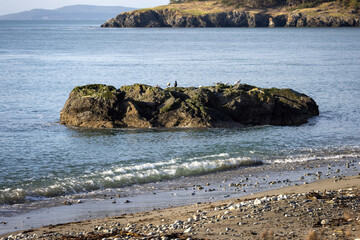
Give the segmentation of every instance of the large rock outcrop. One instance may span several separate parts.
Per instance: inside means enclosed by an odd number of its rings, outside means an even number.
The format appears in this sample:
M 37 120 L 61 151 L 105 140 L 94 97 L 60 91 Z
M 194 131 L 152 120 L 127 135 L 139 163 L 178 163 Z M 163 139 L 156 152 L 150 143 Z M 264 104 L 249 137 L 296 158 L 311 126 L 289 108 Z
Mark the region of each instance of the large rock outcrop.
M 243 84 L 233 86 L 221 84 L 214 86 L 206 87 L 170 88 L 164 89 L 141 84 L 126 86 L 116 89 L 115 87 L 98 84 L 93 84 L 74 88 L 60 114 L 60 123 L 70 126 L 96 128 L 110 128 L 121 127 L 138 128 L 161 127 L 229 127 L 247 125 L 299 125 L 307 122 L 308 118 L 319 114 L 318 106 L 312 98 L 290 89 L 265 89 Z
M 209 14 L 199 15 L 183 14 L 176 10 L 163 9 L 155 10 L 141 10 L 122 13 L 104 23 L 101 27 L 119 27 L 124 28 L 147 27 L 174 27 L 178 28 L 193 27 L 360 27 L 360 17 L 344 17 L 320 16 L 313 16 L 300 13 L 276 14 L 276 15 L 265 12 L 254 12 L 238 11 L 222 12 Z

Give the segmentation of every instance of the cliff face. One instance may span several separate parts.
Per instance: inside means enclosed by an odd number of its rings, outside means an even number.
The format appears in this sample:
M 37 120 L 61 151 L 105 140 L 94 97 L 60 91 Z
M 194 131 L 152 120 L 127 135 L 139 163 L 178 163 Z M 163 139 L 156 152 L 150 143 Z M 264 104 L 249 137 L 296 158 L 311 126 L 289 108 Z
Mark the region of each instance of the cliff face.
M 138 128 L 161 127 L 230 127 L 246 125 L 262 125 L 266 124 L 277 125 L 299 125 L 307 122 L 308 118 L 319 114 L 318 107 L 312 98 L 290 89 L 264 89 L 244 84 L 231 86 L 222 84 L 216 86 L 196 88 L 173 88 L 163 89 L 146 85 L 138 84 L 130 86 L 124 86 L 119 89 L 109 86 L 98 84 L 77 87 L 71 92 L 69 98 L 60 113 L 60 123 L 70 126 L 96 128 L 106 128 L 125 127 Z
M 128 12 L 118 15 L 114 18 L 109 20 L 102 25 L 102 27 L 119 27 L 123 28 L 144 27 L 360 27 L 360 17 L 348 17 L 314 16 L 310 16 L 300 13 L 292 13 L 276 15 L 263 12 L 256 13 L 243 11 L 235 11 L 206 14 L 197 16 L 195 15 L 182 14 L 175 10 L 162 9 L 158 10 L 135 11 Z

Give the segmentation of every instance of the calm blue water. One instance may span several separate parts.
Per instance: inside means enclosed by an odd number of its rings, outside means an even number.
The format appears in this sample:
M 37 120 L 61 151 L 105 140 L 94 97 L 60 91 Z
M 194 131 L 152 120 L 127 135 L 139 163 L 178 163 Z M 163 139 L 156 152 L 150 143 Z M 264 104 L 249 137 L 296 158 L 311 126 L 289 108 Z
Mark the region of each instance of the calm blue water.
M 358 156 L 360 152 L 360 29 L 184 29 L 99 29 L 100 22 L 34 22 L 0 21 L 0 204 L 24 203 L 50 197 L 109 188 L 117 188 L 139 183 L 171 179 L 241 166 L 243 161 L 283 162 Z M 263 87 L 292 88 L 313 97 L 320 107 L 320 116 L 299 127 L 282 127 L 266 126 L 241 129 L 117 130 L 95 130 L 73 129 L 58 124 L 60 111 L 74 86 L 92 83 L 103 83 L 119 87 L 126 84 L 141 83 L 164 86 L 168 83 L 177 80 L 180 86 L 211 85 L 217 81 L 233 83 L 240 78 L 246 83 Z

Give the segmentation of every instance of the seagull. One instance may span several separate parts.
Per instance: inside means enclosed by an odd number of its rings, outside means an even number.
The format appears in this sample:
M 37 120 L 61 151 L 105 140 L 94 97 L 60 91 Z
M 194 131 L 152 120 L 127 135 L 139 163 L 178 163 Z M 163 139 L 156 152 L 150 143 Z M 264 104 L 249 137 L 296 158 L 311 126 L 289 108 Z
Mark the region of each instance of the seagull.
M 240 78 L 239 80 L 235 81 L 234 84 L 235 85 L 236 85 L 240 84 L 241 80 Z

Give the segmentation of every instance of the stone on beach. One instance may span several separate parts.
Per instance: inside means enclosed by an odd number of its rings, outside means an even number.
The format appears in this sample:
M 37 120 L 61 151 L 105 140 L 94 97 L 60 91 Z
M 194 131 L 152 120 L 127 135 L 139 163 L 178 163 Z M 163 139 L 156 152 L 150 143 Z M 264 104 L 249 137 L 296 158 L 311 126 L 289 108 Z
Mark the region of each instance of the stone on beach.
M 234 199 L 227 202 L 211 203 L 200 206 L 195 205 L 189 209 L 181 208 L 181 219 L 173 220 L 173 224 L 162 221 L 155 222 L 158 215 L 151 215 L 151 213 L 141 213 L 118 219 L 110 218 L 107 224 L 96 225 L 93 232 L 83 232 L 53 233 L 54 229 L 34 238 L 29 235 L 24 234 L 8 236 L 8 239 L 83 239 L 105 239 L 192 239 L 190 235 L 197 239 L 215 239 L 219 236 L 223 236 L 223 239 L 259 239 L 259 236 L 268 236 L 261 239 L 271 239 L 275 236 L 279 239 L 303 239 L 309 231 L 323 226 L 323 239 L 357 239 L 345 236 L 356 236 L 352 233 L 360 233 L 357 228 L 359 221 L 355 214 L 346 213 L 342 208 L 346 206 L 347 211 L 354 212 L 359 208 L 360 188 L 347 188 L 344 189 L 264 196 L 249 200 L 245 199 L 238 201 Z M 166 219 L 170 220 L 174 213 L 170 208 Z M 351 231 L 337 230 L 348 226 Z M 128 222 L 126 226 L 112 221 Z M 316 195 L 321 201 L 308 198 Z M 213 204 L 217 204 L 216 208 L 208 208 Z M 230 211 L 230 209 L 240 209 L 243 211 Z M 222 215 L 217 214 L 219 210 L 224 211 Z M 166 214 L 165 209 L 158 214 Z M 322 216 L 321 221 L 315 216 Z M 327 205 L 325 201 L 333 201 Z M 265 229 L 270 225 L 271 229 Z M 201 222 L 195 224 L 196 220 Z

